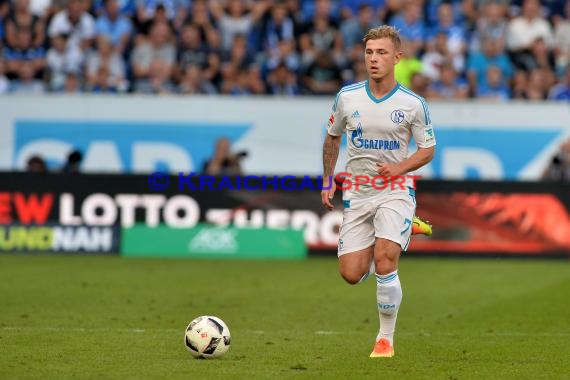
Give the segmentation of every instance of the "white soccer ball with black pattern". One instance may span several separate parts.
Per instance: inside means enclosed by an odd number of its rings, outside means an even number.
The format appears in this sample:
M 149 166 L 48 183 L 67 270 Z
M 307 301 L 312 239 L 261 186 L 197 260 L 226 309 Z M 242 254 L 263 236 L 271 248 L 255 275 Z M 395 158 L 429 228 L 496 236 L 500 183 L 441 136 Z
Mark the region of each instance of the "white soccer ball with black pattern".
M 230 349 L 230 331 L 224 321 L 217 317 L 213 316 L 200 316 L 191 321 L 186 329 L 184 341 L 187 348 L 194 357 L 201 358 L 217 358 L 225 354 Z

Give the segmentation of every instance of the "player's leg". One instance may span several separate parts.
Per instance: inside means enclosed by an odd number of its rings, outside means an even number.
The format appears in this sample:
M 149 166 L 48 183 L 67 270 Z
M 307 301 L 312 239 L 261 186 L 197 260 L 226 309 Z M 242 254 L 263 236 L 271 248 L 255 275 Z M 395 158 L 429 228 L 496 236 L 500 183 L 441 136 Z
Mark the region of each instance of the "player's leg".
M 377 284 L 377 300 L 380 324 L 379 332 L 376 338 L 376 345 L 370 357 L 390 357 L 394 355 L 394 336 L 398 312 L 402 299 L 402 289 L 398 273 L 400 253 L 406 250 L 411 237 L 412 221 L 415 210 L 415 202 L 411 199 L 396 199 L 386 202 L 377 211 L 375 219 L 376 240 L 374 254 Z
M 356 251 L 344 253 L 339 257 L 339 272 L 345 281 L 350 284 L 356 284 L 361 283 L 373 273 L 375 267 L 373 259 L 374 246 L 367 247 L 369 248 Z
M 339 233 L 339 244 L 338 248 L 339 266 L 339 271 L 344 280 L 350 284 L 357 284 L 362 282 L 369 276 L 375 273 L 375 267 L 373 258 L 374 254 L 375 234 L 373 223 L 374 214 L 375 210 L 367 205 L 357 208 L 346 208 L 343 213 L 343 221 Z
M 399 258 L 402 247 L 398 244 L 390 240 L 378 238 L 375 245 L 374 259 L 376 271 L 377 291 L 377 301 L 380 324 L 379 332 L 376 338 L 376 345 L 370 357 L 392 357 L 394 354 L 394 336 L 398 312 L 402 299 L 402 290 L 398 274 L 398 268 Z

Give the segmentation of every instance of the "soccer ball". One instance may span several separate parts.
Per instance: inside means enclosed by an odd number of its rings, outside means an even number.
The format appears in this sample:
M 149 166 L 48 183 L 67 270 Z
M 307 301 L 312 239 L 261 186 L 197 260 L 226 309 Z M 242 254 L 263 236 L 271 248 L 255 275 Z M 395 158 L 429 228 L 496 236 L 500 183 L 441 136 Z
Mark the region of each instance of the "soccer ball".
M 230 332 L 228 327 L 220 318 L 213 316 L 200 316 L 191 321 L 186 329 L 184 339 L 185 345 L 193 356 L 199 358 L 216 358 L 225 354 L 230 349 Z

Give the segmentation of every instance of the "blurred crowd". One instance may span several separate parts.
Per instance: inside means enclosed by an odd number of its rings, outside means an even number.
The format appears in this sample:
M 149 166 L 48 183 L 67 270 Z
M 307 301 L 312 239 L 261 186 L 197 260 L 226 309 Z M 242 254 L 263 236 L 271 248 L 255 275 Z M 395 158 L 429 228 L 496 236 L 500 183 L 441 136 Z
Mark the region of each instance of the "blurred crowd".
M 48 164 L 44 158 L 41 154 L 35 154 L 28 158 L 26 165 L 26 171 L 32 173 L 45 174 L 49 172 L 55 172 L 65 174 L 77 174 L 81 173 L 81 163 L 83 159 L 83 153 L 79 150 L 72 150 L 67 156 L 65 163 L 59 168 L 50 168 L 53 170 L 48 169 Z
M 341 86 L 366 79 L 362 38 L 368 29 L 385 24 L 393 25 L 402 33 L 404 56 L 395 71 L 399 82 L 429 99 L 448 99 L 482 98 L 493 100 L 570 100 L 570 0 L 526 0 L 516 1 L 494 0 L 280 0 L 0 0 L 0 93 L 86 92 L 99 93 L 274 95 L 289 96 L 335 94 Z

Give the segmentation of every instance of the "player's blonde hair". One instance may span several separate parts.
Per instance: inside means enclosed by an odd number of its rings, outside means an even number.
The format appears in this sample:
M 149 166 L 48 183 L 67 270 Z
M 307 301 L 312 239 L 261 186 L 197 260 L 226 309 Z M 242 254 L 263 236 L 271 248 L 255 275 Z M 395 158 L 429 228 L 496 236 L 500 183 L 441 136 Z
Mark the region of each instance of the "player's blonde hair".
M 401 49 L 401 41 L 400 36 L 398 32 L 394 27 L 386 25 L 370 29 L 364 37 L 363 41 L 365 45 L 370 40 L 386 38 L 390 39 L 392 42 L 397 52 Z

